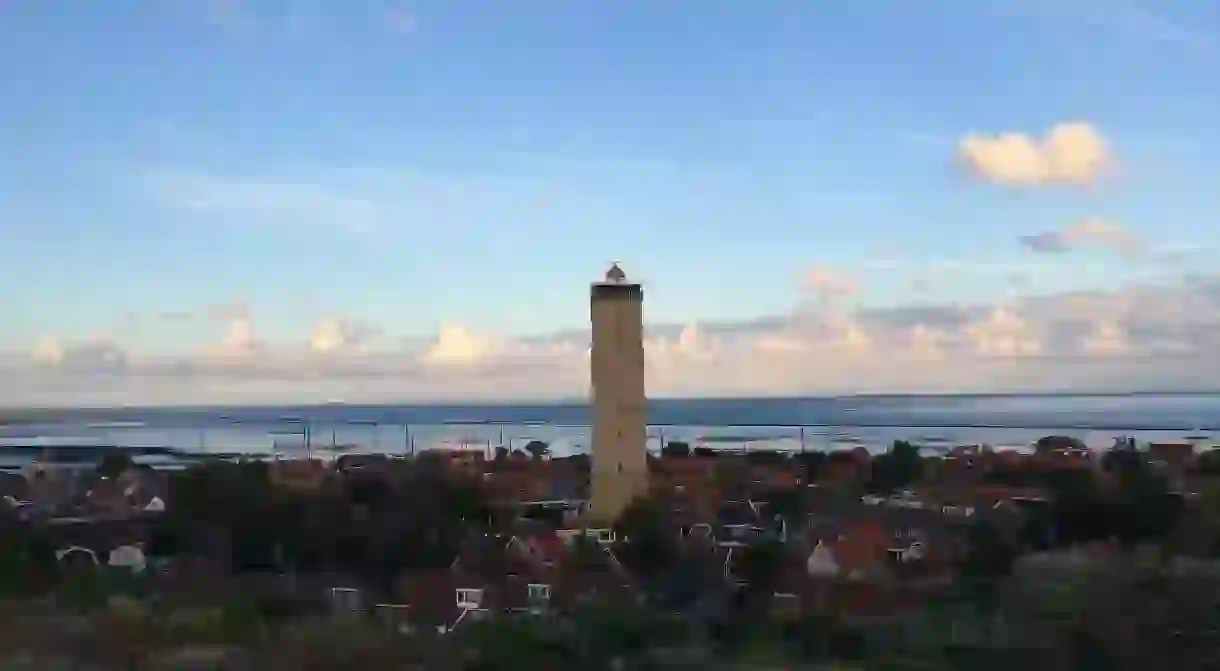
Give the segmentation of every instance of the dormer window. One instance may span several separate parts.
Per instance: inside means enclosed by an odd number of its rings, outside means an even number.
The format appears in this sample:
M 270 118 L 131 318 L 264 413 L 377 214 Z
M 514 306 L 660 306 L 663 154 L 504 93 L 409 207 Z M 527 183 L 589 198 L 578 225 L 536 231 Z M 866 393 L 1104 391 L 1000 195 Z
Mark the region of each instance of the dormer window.
M 586 531 L 586 536 L 593 539 L 600 544 L 609 544 L 614 542 L 615 538 L 613 530 L 609 529 L 590 529 Z
M 459 608 L 468 609 L 478 609 L 482 607 L 483 589 L 479 588 L 459 588 L 455 590 L 456 594 L 456 603 Z
M 551 587 L 549 584 L 531 583 L 528 586 L 528 596 L 531 603 L 542 603 L 549 602 L 551 595 Z

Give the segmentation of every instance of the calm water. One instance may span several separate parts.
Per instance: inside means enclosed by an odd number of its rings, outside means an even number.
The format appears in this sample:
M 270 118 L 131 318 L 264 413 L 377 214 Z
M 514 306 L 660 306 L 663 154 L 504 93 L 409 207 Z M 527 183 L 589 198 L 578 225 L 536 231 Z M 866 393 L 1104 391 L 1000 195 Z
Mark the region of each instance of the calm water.
M 706 400 L 655 400 L 650 403 L 651 448 L 673 439 L 724 447 L 770 446 L 788 449 L 824 449 L 857 444 L 880 449 L 896 439 L 913 439 L 927 444 L 984 442 L 1001 446 L 1025 445 L 1048 433 L 1074 435 L 1095 446 L 1108 446 L 1116 435 L 1134 435 L 1143 440 L 1176 439 L 1198 435 L 1215 436 L 1220 444 L 1220 394 L 1153 394 L 1128 396 L 912 396 L 801 399 Z M 490 405 L 250 407 L 0 411 L 0 446 L 62 444 L 171 447 L 191 451 L 264 453 L 336 446 L 401 453 L 445 445 L 487 449 L 502 444 L 517 448 L 534 439 L 547 441 L 557 454 L 586 451 L 590 445 L 587 405 Z

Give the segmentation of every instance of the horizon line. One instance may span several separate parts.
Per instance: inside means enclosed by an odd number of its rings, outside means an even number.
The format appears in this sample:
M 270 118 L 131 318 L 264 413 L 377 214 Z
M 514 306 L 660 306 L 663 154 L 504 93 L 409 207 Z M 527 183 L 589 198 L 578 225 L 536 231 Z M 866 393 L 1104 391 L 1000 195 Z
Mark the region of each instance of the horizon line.
M 394 408 L 410 407 L 423 408 L 483 408 L 546 407 L 560 408 L 589 407 L 591 398 L 574 398 L 532 399 L 524 397 L 516 401 L 479 399 L 459 400 L 446 400 L 352 403 L 338 401 L 240 404 L 210 403 L 206 404 L 165 403 L 161 404 L 101 405 L 88 404 L 53 406 L 12 406 L 0 405 L 0 412 L 31 412 L 116 411 L 241 409 Z M 938 398 L 955 399 L 1012 398 L 1105 398 L 1167 396 L 1220 396 L 1220 389 L 1211 390 L 1053 391 L 1011 392 L 904 392 L 886 393 L 868 392 L 826 395 L 682 396 L 661 395 L 648 397 L 647 402 L 680 403 L 773 402 L 798 401 L 849 401 L 853 400 Z

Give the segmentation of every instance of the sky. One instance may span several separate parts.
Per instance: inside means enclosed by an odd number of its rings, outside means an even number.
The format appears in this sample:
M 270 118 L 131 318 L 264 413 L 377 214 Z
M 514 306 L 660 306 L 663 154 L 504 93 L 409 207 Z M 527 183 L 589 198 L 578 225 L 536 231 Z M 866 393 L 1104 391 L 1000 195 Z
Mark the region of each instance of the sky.
M 850 3 L 795 0 L 521 0 L 503 3 L 444 0 L 0 0 L 0 405 L 259 403 L 580 397 L 587 395 L 588 287 L 615 260 L 646 289 L 648 393 L 662 396 L 1215 388 L 1220 330 L 1220 276 L 1213 261 L 1220 241 L 1220 4 L 1206 0 L 854 0 Z

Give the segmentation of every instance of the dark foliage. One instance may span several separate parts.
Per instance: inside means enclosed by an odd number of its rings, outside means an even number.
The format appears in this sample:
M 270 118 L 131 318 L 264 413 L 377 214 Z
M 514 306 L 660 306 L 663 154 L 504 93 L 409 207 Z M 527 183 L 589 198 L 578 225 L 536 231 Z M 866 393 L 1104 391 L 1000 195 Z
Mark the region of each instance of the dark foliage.
M 923 464 L 918 447 L 905 441 L 896 441 L 887 453 L 876 457 L 872 460 L 869 490 L 880 493 L 887 493 L 910 485 L 919 481 L 923 476 Z
M 786 454 L 772 450 L 754 450 L 746 453 L 745 458 L 748 464 L 771 465 L 783 464 L 787 462 L 789 458 Z
M 97 468 L 97 472 L 101 477 L 110 478 L 117 477 L 134 465 L 131 456 L 127 453 L 123 451 L 112 451 L 106 453 L 100 461 Z
M 540 459 L 549 454 L 549 447 L 547 443 L 539 440 L 530 440 L 524 447 L 524 451 L 530 455 L 533 459 Z
M 828 455 L 824 452 L 816 451 L 810 452 L 800 452 L 793 457 L 799 465 L 802 478 L 805 482 L 814 482 L 819 478 L 826 463 Z
M 662 456 L 667 457 L 687 457 L 691 455 L 691 447 L 688 442 L 678 441 L 670 441 L 662 447 Z
M 1037 452 L 1041 452 L 1061 450 L 1086 449 L 1086 445 L 1080 439 L 1073 437 L 1058 435 L 1052 435 L 1040 438 L 1035 443 L 1034 447 Z

